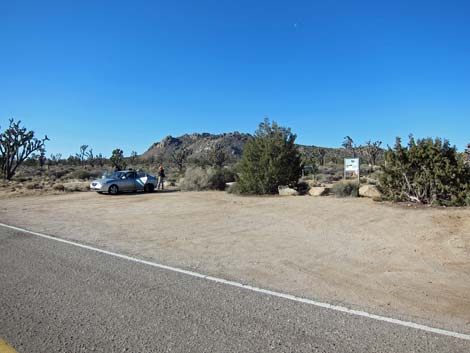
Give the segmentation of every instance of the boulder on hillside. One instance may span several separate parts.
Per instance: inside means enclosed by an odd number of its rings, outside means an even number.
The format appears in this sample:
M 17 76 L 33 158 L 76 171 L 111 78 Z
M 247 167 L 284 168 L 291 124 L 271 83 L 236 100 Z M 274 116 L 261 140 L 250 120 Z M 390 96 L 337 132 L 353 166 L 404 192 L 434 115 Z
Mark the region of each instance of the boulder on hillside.
M 363 197 L 376 198 L 381 198 L 382 195 L 378 189 L 375 185 L 364 185 L 359 188 L 359 195 Z
M 297 196 L 300 194 L 296 190 L 287 186 L 279 186 L 278 189 L 279 195 L 282 196 Z
M 311 187 L 308 192 L 310 196 L 325 196 L 329 193 L 329 189 L 325 187 Z

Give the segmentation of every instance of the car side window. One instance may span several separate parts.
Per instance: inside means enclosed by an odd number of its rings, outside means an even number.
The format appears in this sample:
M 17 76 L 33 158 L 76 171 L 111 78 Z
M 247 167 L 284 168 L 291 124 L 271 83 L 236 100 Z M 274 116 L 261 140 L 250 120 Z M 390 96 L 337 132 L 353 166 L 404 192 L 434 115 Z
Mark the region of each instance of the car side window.
M 135 179 L 135 172 L 128 172 L 130 173 L 126 173 L 126 179 Z

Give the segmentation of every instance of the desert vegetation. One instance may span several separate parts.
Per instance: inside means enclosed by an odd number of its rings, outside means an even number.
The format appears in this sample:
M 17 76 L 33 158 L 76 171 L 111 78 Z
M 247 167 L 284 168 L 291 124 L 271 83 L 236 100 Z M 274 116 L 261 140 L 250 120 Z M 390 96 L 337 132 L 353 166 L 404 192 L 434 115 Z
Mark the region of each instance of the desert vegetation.
M 292 133 L 289 128 L 280 127 L 277 123 L 266 120 L 260 124 L 253 138 L 249 140 L 245 147 L 242 159 L 239 166 L 239 178 L 238 182 L 241 193 L 252 194 L 276 194 L 280 185 L 294 186 L 297 184 L 302 172 L 300 152 L 295 144 L 296 135 Z
M 45 143 L 48 139 L 47 135 L 42 139 L 36 138 L 34 132 L 21 125 L 21 121 L 14 122 L 14 119 L 10 119 L 8 128 L 4 131 L 0 133 L 0 163 L 1 171 L 5 180 L 11 180 L 17 171 L 18 168 L 36 151 L 40 153 L 38 159 L 40 168 L 43 168 L 45 161 Z
M 0 164 L 3 181 L 0 186 L 4 192 L 14 194 L 87 191 L 90 180 L 101 177 L 105 171 L 128 168 L 141 169 L 155 175 L 160 164 L 165 165 L 168 185 L 173 185 L 184 191 L 225 190 L 231 193 L 244 194 L 277 194 L 281 187 L 287 195 L 300 195 L 348 197 L 367 196 L 377 199 L 431 205 L 470 206 L 470 145 L 461 153 L 445 139 L 416 139 L 412 136 L 405 147 L 398 137 L 394 146 L 383 150 L 381 141 L 368 139 L 363 145 L 357 144 L 351 136 L 344 137 L 340 148 L 328 148 L 295 144 L 296 136 L 291 130 L 267 119 L 261 122 L 253 135 L 234 133 L 217 135 L 203 134 L 184 135 L 178 138 L 169 136 L 160 142 L 152 145 L 146 153 L 139 155 L 133 150 L 127 157 L 120 147 L 113 149 L 108 159 L 101 153 L 96 153 L 89 144 L 78 145 L 77 153 L 66 158 L 61 153 L 46 155 L 47 136 L 38 139 L 33 131 L 22 126 L 21 122 L 11 119 L 6 129 L 0 132 Z M 361 182 L 344 180 L 342 159 L 356 157 L 361 159 Z M 367 191 L 362 191 L 364 186 L 368 186 Z
M 424 204 L 434 204 L 454 206 L 470 205 L 470 168 L 468 162 L 468 156 L 458 154 L 456 148 L 450 145 L 449 141 L 437 138 L 433 139 L 429 138 L 416 140 L 411 135 L 407 146 L 402 146 L 401 140 L 397 138 L 394 148 L 389 148 L 385 155 L 385 159 L 379 185 L 381 190 L 387 198 L 398 201 L 409 201 Z

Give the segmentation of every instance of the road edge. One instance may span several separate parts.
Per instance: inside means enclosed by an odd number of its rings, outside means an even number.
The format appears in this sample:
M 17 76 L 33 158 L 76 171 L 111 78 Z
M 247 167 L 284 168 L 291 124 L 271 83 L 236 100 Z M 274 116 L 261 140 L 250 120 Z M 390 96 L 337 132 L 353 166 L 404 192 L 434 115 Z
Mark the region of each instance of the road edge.
M 115 257 L 165 270 L 174 272 L 206 280 L 263 294 L 298 302 L 353 315 L 406 327 L 426 332 L 443 335 L 470 341 L 470 334 L 466 334 L 448 330 L 433 327 L 408 321 L 387 317 L 345 307 L 296 296 L 257 287 L 233 281 L 207 275 L 174 267 L 121 254 L 101 249 L 91 246 L 45 234 L 6 224 L 0 222 L 0 226 L 20 232 L 29 234 L 48 239 Z

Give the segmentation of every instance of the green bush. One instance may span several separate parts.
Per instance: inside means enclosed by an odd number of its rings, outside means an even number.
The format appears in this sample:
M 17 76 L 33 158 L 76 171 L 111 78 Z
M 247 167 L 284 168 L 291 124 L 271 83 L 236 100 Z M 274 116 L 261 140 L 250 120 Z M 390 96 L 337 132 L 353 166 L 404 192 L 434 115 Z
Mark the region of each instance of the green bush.
M 278 186 L 283 185 L 295 185 L 300 178 L 302 170 L 301 163 L 301 155 L 295 143 L 296 135 L 292 133 L 290 129 L 278 126 L 275 122 L 271 123 L 266 119 L 260 125 L 253 138 L 249 140 L 245 146 L 242 159 L 239 166 L 240 175 L 238 180 L 240 191 L 246 194 L 274 194 L 278 193 Z
M 209 177 L 209 182 L 208 189 L 217 190 L 225 190 L 226 185 L 224 172 L 223 169 L 219 168 L 209 168 L 205 170 L 207 170 Z
M 226 183 L 234 182 L 236 177 L 236 173 L 234 172 L 233 168 L 227 167 L 208 167 L 204 168 L 200 167 L 208 174 L 208 183 L 206 189 L 211 190 L 218 190 L 222 191 L 226 189 Z
M 380 176 L 379 183 L 380 190 L 386 198 L 397 201 L 409 201 L 424 204 L 453 205 L 453 206 L 470 205 L 470 168 L 465 163 L 463 156 L 458 154 L 455 147 L 446 140 L 428 138 L 415 140 L 411 135 L 408 145 L 403 147 L 398 137 L 393 149 L 389 148 L 385 155 L 383 170 Z
M 340 181 L 342 182 L 335 183 L 332 188 L 332 190 L 333 194 L 337 197 L 358 197 L 359 195 L 359 185 L 357 182 L 345 181 Z

